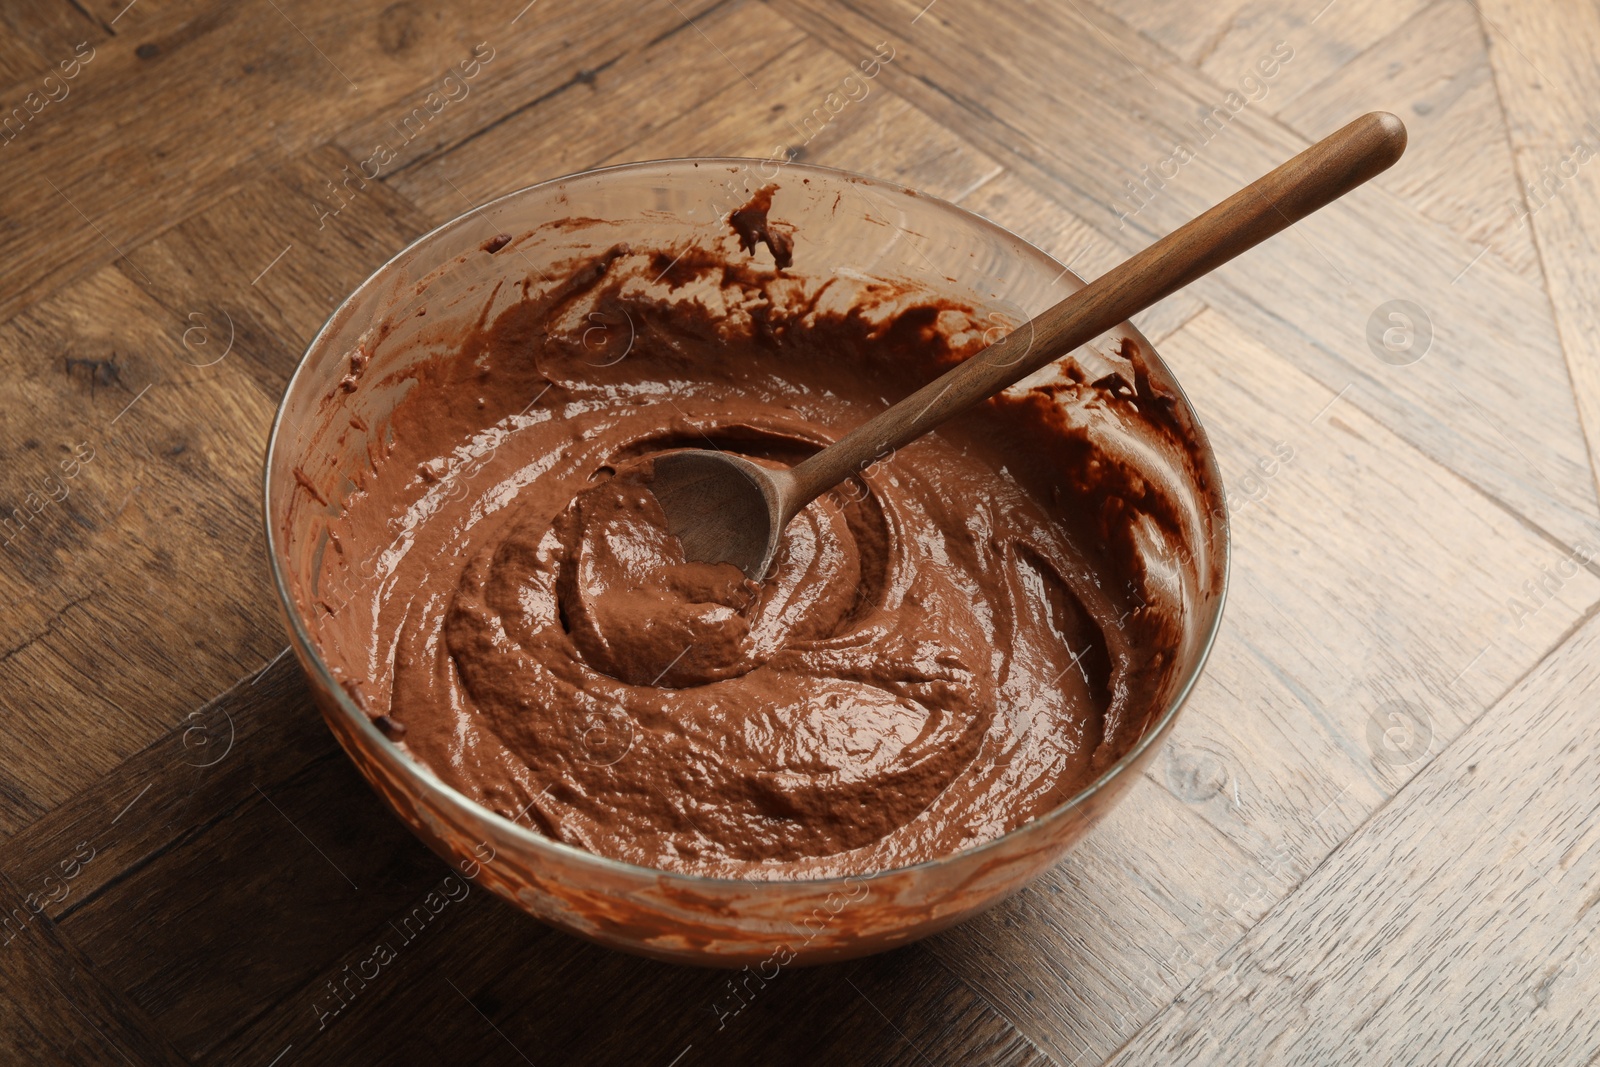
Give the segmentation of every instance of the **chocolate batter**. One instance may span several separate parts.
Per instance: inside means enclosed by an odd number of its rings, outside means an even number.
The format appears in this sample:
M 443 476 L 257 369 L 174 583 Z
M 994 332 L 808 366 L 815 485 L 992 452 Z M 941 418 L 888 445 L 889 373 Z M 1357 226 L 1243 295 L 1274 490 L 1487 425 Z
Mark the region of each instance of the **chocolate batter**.
M 1090 413 L 1182 437 L 1130 351 L 1132 374 L 1090 383 L 1071 365 L 1065 380 L 999 398 L 875 464 L 808 507 L 789 528 L 775 574 L 758 585 L 730 566 L 686 563 L 649 490 L 651 457 L 666 449 L 717 446 L 774 465 L 793 464 L 984 345 L 982 315 L 949 302 L 891 293 L 843 307 L 821 288 L 701 251 L 616 248 L 567 270 L 554 288 L 531 278 L 517 298 L 405 374 L 415 379 L 332 529 L 330 563 L 373 577 L 346 601 L 316 611 L 334 669 L 387 734 L 466 796 L 557 839 L 634 864 L 710 875 L 768 878 L 854 873 L 927 861 L 998 836 L 1064 801 L 1133 745 L 1159 710 L 1177 638 L 1173 614 L 1146 604 L 1148 526 L 1177 523 L 1159 488 L 1096 449 L 1086 428 Z

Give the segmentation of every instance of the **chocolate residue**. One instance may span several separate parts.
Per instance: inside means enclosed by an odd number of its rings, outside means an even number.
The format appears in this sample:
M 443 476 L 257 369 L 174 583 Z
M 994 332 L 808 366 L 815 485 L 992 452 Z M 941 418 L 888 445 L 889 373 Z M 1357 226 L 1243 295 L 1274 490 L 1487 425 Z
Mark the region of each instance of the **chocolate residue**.
M 758 586 L 729 566 L 685 562 L 648 488 L 652 456 L 679 447 L 719 447 L 777 467 L 792 465 L 984 346 L 987 317 L 971 307 L 878 285 L 859 303 L 700 250 L 615 247 L 561 270 L 562 283 L 523 293 L 454 338 L 454 350 L 420 360 L 389 386 L 412 386 L 377 435 L 372 474 L 329 521 L 348 551 L 326 553 L 321 564 L 354 591 L 338 618 L 318 618 L 322 652 L 339 674 L 363 678 L 363 705 L 445 782 L 487 807 L 598 854 L 661 869 L 757 879 L 845 874 L 918 863 L 992 839 L 1062 803 L 1130 748 L 1165 704 L 1181 633 L 1182 593 L 1150 577 L 1151 544 L 1180 537 L 1186 515 L 1125 440 L 1138 430 L 1182 456 L 1191 445 L 1138 366 L 1091 386 L 1080 371 L 991 401 L 874 464 L 807 507 L 788 529 L 777 575 Z M 764 243 L 770 188 L 739 212 Z M 352 582 L 345 556 L 375 563 Z
M 730 213 L 729 224 L 739 239 L 741 247 L 749 254 L 754 255 L 758 243 L 765 243 L 773 257 L 776 268 L 781 271 L 793 263 L 793 236 L 781 223 L 770 223 L 768 217 L 777 185 L 769 185 L 757 191 L 746 204 Z
M 328 501 L 319 490 L 314 482 L 300 467 L 296 465 L 291 472 L 297 484 L 301 486 L 307 493 L 321 505 L 326 507 Z
M 514 239 L 510 233 L 500 233 L 486 241 L 480 246 L 482 251 L 492 255 L 502 249 Z

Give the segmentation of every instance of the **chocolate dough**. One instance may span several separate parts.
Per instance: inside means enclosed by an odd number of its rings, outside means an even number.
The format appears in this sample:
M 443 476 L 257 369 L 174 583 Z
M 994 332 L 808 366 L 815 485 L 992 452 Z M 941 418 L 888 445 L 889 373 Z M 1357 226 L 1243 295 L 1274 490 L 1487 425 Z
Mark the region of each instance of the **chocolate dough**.
M 885 293 L 882 308 L 829 306 L 826 286 L 797 302 L 792 279 L 697 251 L 617 248 L 571 268 L 556 288 L 525 283 L 520 297 L 417 367 L 366 474 L 333 527 L 336 551 L 377 559 L 350 602 L 318 611 L 323 628 L 371 630 L 369 662 L 333 662 L 347 686 L 411 753 L 466 796 L 549 836 L 629 863 L 710 875 L 768 878 L 854 873 L 927 861 L 996 837 L 1062 803 L 1125 752 L 1155 717 L 1177 624 L 1143 602 L 1132 515 L 1164 516 L 1160 494 L 1124 466 L 1097 452 L 1056 401 L 1065 390 L 1132 421 L 1162 418 L 1169 401 L 1125 383 L 1067 381 L 1000 398 L 872 465 L 807 508 L 789 527 L 776 576 L 757 585 L 729 565 L 686 564 L 649 491 L 650 457 L 666 449 L 716 446 L 774 465 L 794 464 L 985 344 L 978 312 L 945 301 Z

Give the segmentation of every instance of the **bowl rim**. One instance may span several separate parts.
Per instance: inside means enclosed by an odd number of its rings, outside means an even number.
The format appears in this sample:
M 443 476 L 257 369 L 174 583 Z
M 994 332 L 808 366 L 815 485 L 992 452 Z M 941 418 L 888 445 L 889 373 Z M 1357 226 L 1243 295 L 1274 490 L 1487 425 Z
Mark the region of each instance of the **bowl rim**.
M 283 615 L 303 669 L 308 658 L 317 680 L 352 727 L 368 739 L 367 752 L 400 772 L 418 793 L 440 796 L 469 815 L 484 819 L 530 851 L 550 849 L 580 864 L 589 864 L 629 878 L 669 879 L 714 889 L 740 888 L 760 893 L 760 885 L 824 888 L 941 868 L 955 862 L 976 862 L 1021 832 L 1041 832 L 1043 827 L 1065 818 L 1140 762 L 1144 753 L 1163 739 L 1189 698 L 1210 656 L 1221 627 L 1231 576 L 1231 523 L 1216 453 L 1189 397 L 1153 345 L 1131 322 L 1125 321 L 1112 329 L 1136 339 L 1167 373 L 1190 416 L 1207 477 L 1216 488 L 1213 539 L 1221 541 L 1216 605 L 1192 665 L 1162 712 L 1127 751 L 1097 777 L 1050 810 L 980 844 L 916 863 L 845 875 L 763 879 L 701 875 L 636 864 L 602 855 L 543 835 L 476 802 L 436 776 L 416 758 L 400 752 L 356 704 L 332 674 L 288 590 L 274 529 L 272 475 L 287 406 L 313 354 L 343 315 L 391 267 L 445 231 L 465 224 L 499 203 L 576 180 L 631 172 L 713 165 L 734 167 L 736 173 L 778 162 L 770 158 L 709 156 L 632 161 L 576 171 L 525 186 L 479 204 L 418 236 L 374 270 L 342 300 L 311 339 L 285 386 L 272 422 L 264 458 L 262 508 L 268 563 Z M 1003 238 L 1014 241 L 1062 268 L 1062 278 L 1084 285 L 1078 274 L 1036 245 L 981 214 L 939 197 L 882 179 L 841 169 L 790 160 L 780 164 L 780 173 L 792 171 L 855 182 L 925 200 L 969 218 Z

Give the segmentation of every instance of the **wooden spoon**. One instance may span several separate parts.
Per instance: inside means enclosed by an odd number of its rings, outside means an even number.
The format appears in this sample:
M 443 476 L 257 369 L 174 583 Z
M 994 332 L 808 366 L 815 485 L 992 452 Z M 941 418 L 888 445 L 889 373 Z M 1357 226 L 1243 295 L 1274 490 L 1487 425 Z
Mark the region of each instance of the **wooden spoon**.
M 1375 112 L 1362 116 L 1134 256 L 790 470 L 771 470 L 724 451 L 690 450 L 664 454 L 655 460 L 652 489 L 689 560 L 732 563 L 755 581 L 767 575 L 789 520 L 820 494 L 955 415 L 1075 349 L 1384 171 L 1400 158 L 1408 138 L 1402 122 L 1391 113 Z

